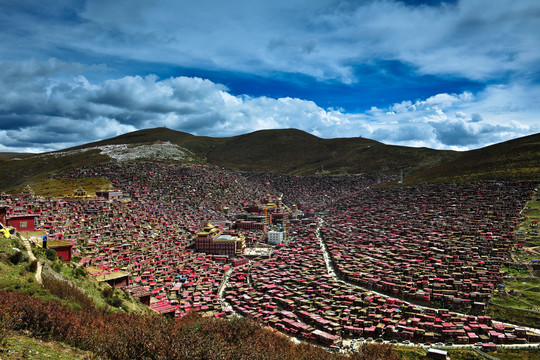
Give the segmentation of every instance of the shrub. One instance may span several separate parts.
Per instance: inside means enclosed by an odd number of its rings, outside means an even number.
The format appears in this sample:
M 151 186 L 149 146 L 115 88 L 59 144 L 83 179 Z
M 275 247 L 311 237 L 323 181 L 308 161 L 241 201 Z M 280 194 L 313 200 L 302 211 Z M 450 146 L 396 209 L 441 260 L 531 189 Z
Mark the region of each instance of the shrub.
M 7 338 L 10 334 L 10 332 L 13 325 L 13 318 L 11 314 L 7 311 L 3 309 L 0 309 L 0 348 L 5 347 Z
M 32 273 L 36 273 L 38 265 L 38 261 L 39 260 L 35 259 L 28 265 L 27 270 Z
M 71 282 L 56 278 L 52 276 L 48 276 L 44 273 L 42 277 L 43 287 L 48 290 L 51 294 L 56 296 L 59 298 L 70 301 L 79 305 L 84 309 L 90 309 L 94 307 L 94 304 L 91 298 L 77 287 L 71 283 Z
M 51 261 L 55 261 L 57 258 L 58 257 L 56 251 L 52 249 L 47 249 L 45 252 L 46 258 Z
M 74 276 L 78 278 L 81 277 L 85 277 L 87 276 L 87 272 L 81 267 L 76 267 L 74 271 Z
M 114 294 L 114 289 L 109 286 L 108 286 L 102 290 L 102 293 L 105 298 L 111 298 Z
M 123 303 L 122 299 L 116 296 L 109 298 L 106 299 L 106 302 L 110 305 L 114 307 L 121 307 Z
M 22 251 L 16 251 L 16 252 L 12 254 L 9 258 L 10 262 L 15 265 L 16 265 L 24 261 L 25 259 L 25 257 Z
M 95 309 L 78 311 L 62 305 L 56 301 L 41 301 L 33 297 L 0 290 L 0 314 L 16 314 L 17 320 L 7 325 L 15 330 L 25 330 L 47 339 L 59 340 L 81 349 L 92 351 L 97 358 L 118 359 L 267 359 L 300 359 L 351 360 L 394 359 L 398 358 L 390 345 L 372 345 L 364 347 L 361 353 L 353 353 L 347 356 L 327 351 L 321 348 L 305 344 L 295 345 L 284 336 L 268 330 L 247 319 L 237 319 L 229 321 L 221 319 L 204 319 L 196 313 L 192 313 L 179 320 L 171 321 L 159 316 L 143 316 L 129 315 L 123 312 L 109 313 Z
M 62 264 L 58 262 L 53 262 L 51 266 L 53 270 L 57 272 L 58 273 L 60 273 L 62 269 Z

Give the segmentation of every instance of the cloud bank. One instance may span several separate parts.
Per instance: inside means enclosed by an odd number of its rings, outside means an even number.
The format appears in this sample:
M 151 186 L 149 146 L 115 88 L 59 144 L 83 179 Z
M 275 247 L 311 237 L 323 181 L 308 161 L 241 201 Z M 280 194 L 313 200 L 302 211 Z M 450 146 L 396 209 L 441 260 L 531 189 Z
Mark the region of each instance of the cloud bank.
M 54 0 L 47 2 L 33 0 L 1 1 L 0 7 L 0 151 L 34 151 L 55 150 L 143 128 L 165 126 L 199 135 L 229 136 L 266 128 L 298 128 L 324 138 L 362 136 L 394 144 L 461 150 L 475 148 L 540 131 L 540 3 L 536 0 L 469 0 L 429 1 L 387 0 L 317 0 L 231 1 L 201 0 L 194 2 L 171 0 L 138 1 L 126 0 Z
M 200 135 L 220 137 L 237 135 L 262 129 L 279 128 L 297 128 L 324 138 L 361 136 L 395 144 L 451 149 L 466 149 L 479 147 L 539 131 L 538 123 L 531 119 L 538 119 L 539 111 L 534 99 L 540 97 L 540 87 L 523 87 L 519 85 L 492 85 L 477 94 L 466 92 L 455 94 L 441 93 L 422 100 L 407 100 L 382 108 L 374 107 L 362 113 L 348 113 L 340 109 L 323 109 L 312 101 L 289 97 L 277 98 L 232 95 L 224 85 L 196 77 L 172 77 L 160 80 L 156 75 L 129 76 L 92 83 L 82 75 L 76 75 L 85 65 L 51 59 L 45 62 L 33 60 L 21 63 L 9 62 L 0 65 L 4 70 L 0 75 L 0 94 L 3 100 L 0 105 L 0 151 L 51 151 L 114 136 L 139 129 L 163 126 Z

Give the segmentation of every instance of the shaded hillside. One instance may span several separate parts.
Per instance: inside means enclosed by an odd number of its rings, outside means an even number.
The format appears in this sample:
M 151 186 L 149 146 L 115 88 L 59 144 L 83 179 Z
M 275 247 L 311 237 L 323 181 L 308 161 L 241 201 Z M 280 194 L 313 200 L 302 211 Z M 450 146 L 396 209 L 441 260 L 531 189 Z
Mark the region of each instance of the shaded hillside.
M 145 148 L 147 156 L 116 158 L 122 160 L 206 163 L 234 170 L 264 172 L 274 172 L 303 175 L 316 173 L 322 170 L 327 174 L 360 173 L 375 172 L 398 175 L 402 169 L 405 176 L 405 185 L 411 185 L 420 182 L 440 182 L 533 179 L 539 179 L 540 163 L 540 134 L 533 135 L 480 149 L 466 152 L 447 151 L 389 145 L 363 138 L 322 139 L 302 131 L 294 129 L 264 130 L 232 137 L 216 138 L 194 135 L 162 127 L 136 131 L 108 139 L 60 151 L 10 160 L 13 155 L 0 156 L 0 168 L 4 176 L 0 178 L 0 191 L 41 180 L 51 174 L 73 167 L 79 167 L 95 163 L 116 161 L 112 154 L 106 155 L 101 147 L 113 145 L 121 146 L 124 155 Z M 166 159 L 153 157 L 167 152 L 172 149 L 180 153 L 184 151 L 187 155 Z M 160 146 L 161 150 L 152 153 L 146 150 Z
M 61 156 L 48 156 L 46 157 L 37 155 L 18 160 L 0 160 L 0 170 L 2 174 L 0 178 L 0 190 L 6 190 L 15 188 L 25 184 L 31 183 L 45 179 L 47 176 L 70 168 L 111 161 L 108 156 L 100 155 L 98 150 L 85 151 L 83 156 L 79 153 L 68 154 Z
M 473 182 L 495 180 L 540 180 L 540 133 L 489 146 L 484 148 L 463 152 L 456 158 L 412 175 L 404 178 L 404 185 L 412 185 L 422 182 Z
M 455 157 L 458 153 L 450 151 L 443 151 L 424 148 L 412 148 L 388 145 L 372 140 L 361 138 L 322 139 L 300 130 L 293 129 L 265 130 L 227 138 L 216 138 L 197 136 L 164 128 L 154 128 L 125 134 L 114 138 L 77 147 L 73 149 L 116 144 L 147 144 L 167 141 L 187 149 L 192 152 L 200 159 L 212 164 L 235 170 L 303 174 L 313 174 L 323 169 L 328 173 L 359 173 L 372 172 L 397 173 L 403 168 L 410 172 L 428 168 L 441 162 Z
M 215 145 L 208 153 L 207 158 L 209 162 L 225 167 L 240 170 L 289 173 L 296 174 L 313 174 L 324 169 L 325 173 L 362 173 L 377 172 L 393 174 L 398 173 L 401 167 L 413 171 L 426 168 L 454 156 L 455 152 L 412 148 L 386 145 L 370 139 L 356 138 L 322 139 L 299 130 L 291 129 L 284 130 L 265 130 L 230 138 L 220 144 Z
M 14 159 L 18 159 L 25 158 L 35 155 L 36 154 L 26 153 L 6 152 L 0 152 L 0 160 Z

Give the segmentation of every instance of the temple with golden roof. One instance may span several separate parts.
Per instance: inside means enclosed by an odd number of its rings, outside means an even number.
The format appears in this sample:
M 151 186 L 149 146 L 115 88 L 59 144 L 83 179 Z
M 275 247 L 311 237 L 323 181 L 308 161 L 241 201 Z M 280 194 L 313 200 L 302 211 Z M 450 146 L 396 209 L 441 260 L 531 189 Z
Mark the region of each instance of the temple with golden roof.
M 225 232 L 221 229 L 208 222 L 206 226 L 201 231 L 196 234 L 195 240 L 195 247 L 196 251 L 204 252 L 209 254 L 233 256 L 242 254 L 246 246 L 245 243 L 245 238 L 240 232 Z

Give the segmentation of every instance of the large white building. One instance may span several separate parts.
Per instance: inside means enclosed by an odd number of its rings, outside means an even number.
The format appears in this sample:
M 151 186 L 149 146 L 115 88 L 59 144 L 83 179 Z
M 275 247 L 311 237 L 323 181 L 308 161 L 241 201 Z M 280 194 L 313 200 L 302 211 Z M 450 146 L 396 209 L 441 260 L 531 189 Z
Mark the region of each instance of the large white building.
M 272 230 L 268 231 L 268 243 L 271 245 L 276 245 L 281 244 L 285 242 L 285 232 L 282 228 L 278 230 Z

